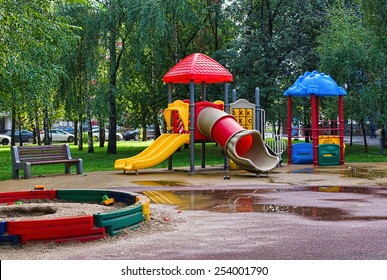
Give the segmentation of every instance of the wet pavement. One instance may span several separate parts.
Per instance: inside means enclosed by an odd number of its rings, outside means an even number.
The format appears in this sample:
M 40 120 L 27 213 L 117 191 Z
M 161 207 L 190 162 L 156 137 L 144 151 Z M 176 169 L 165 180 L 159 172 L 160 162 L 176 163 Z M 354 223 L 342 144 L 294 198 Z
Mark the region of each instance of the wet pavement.
M 286 165 L 276 169 L 267 176 L 258 177 L 251 173 L 231 171 L 225 172 L 218 167 L 197 168 L 195 174 L 191 174 L 184 168 L 169 172 L 163 169 L 141 170 L 138 175 L 131 173 L 124 174 L 116 171 L 87 173 L 82 175 L 61 175 L 4 181 L 0 182 L 0 190 L 5 191 L 31 189 L 38 184 L 45 185 L 46 189 L 115 189 L 146 194 L 152 201 L 152 212 L 161 215 L 161 220 L 154 220 L 151 227 L 138 228 L 139 233 L 126 238 L 108 238 L 100 242 L 79 245 L 69 244 L 51 247 L 38 256 L 28 253 L 28 246 L 17 251 L 7 250 L 8 258 L 69 259 L 332 259 L 387 259 L 387 163 L 357 163 L 341 166 L 313 167 L 309 165 Z M 230 180 L 225 180 L 225 176 L 230 176 Z M 23 255 L 19 254 L 23 249 Z

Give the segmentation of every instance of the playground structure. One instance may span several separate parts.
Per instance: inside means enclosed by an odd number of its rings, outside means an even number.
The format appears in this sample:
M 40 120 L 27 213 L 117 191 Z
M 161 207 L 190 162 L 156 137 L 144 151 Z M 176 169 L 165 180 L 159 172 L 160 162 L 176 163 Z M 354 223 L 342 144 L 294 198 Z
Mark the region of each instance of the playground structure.
M 87 203 L 101 203 L 102 199 L 125 203 L 127 206 L 106 212 L 90 215 L 44 219 L 20 220 L 0 221 L 0 245 L 10 245 L 25 244 L 31 242 L 58 242 L 75 241 L 84 242 L 104 238 L 106 233 L 112 236 L 121 233 L 124 229 L 137 227 L 143 221 L 149 220 L 150 216 L 150 201 L 148 197 L 132 193 L 106 190 L 29 190 L 25 191 L 5 192 L 0 193 L 0 204 L 21 204 L 21 200 L 29 201 L 39 199 L 58 199 L 70 202 Z
M 344 164 L 344 125 L 343 102 L 343 96 L 347 94 L 344 89 L 338 86 L 336 82 L 329 76 L 314 70 L 313 72 L 305 72 L 304 75 L 300 76 L 294 84 L 285 91 L 284 95 L 288 97 L 288 164 L 307 163 L 313 163 L 314 166 L 335 165 Z M 311 120 L 311 128 L 303 128 L 304 135 L 311 136 L 312 143 L 299 143 L 292 145 L 292 132 L 295 128 L 292 125 L 292 96 L 297 97 L 310 97 L 312 113 Z M 319 107 L 319 98 L 326 96 L 333 97 L 338 96 L 338 109 L 339 115 L 336 120 L 330 120 L 326 121 L 320 120 Z
M 233 78 L 227 69 L 214 60 L 200 53 L 195 53 L 183 59 L 166 73 L 163 80 L 168 84 L 168 107 L 164 111 L 164 116 L 169 133 L 163 134 L 141 153 L 133 157 L 116 160 L 114 167 L 119 170 L 130 171 L 138 171 L 139 169 L 151 167 L 168 159 L 168 170 L 172 170 L 172 155 L 182 144 L 190 144 L 190 172 L 195 173 L 194 161 L 195 143 L 202 143 L 202 168 L 205 167 L 205 143 L 216 141 L 225 152 L 224 169 L 229 170 L 229 158 L 240 168 L 256 174 L 267 173 L 279 165 L 279 158 L 268 149 L 259 131 L 244 128 L 230 112 L 230 106 L 228 102 L 228 82 L 232 82 Z M 206 84 L 224 83 L 224 101 L 206 102 Z M 172 84 L 189 84 L 190 94 L 189 100 L 172 100 Z M 200 84 L 202 89 L 201 102 L 195 102 L 194 84 Z
M 279 133 L 273 131 L 272 127 L 268 126 L 266 122 L 266 117 L 265 110 L 260 107 L 260 91 L 258 87 L 255 90 L 255 104 L 251 103 L 247 100 L 243 99 L 236 100 L 236 91 L 234 88 L 232 91 L 232 102 L 230 105 L 230 112 L 244 128 L 251 130 L 254 129 L 260 132 L 267 148 L 270 153 L 271 154 L 279 158 L 279 166 L 282 162 L 282 154 L 286 149 L 286 142 L 282 140 L 282 128 Z

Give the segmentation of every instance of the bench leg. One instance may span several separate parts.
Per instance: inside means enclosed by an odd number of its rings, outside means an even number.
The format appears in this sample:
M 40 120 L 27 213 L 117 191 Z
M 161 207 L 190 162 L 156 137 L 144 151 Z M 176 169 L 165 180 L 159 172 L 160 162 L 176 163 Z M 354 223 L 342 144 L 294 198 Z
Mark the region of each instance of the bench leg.
M 83 172 L 83 163 L 82 159 L 79 159 L 79 161 L 76 165 L 76 170 L 77 174 L 82 174 Z
M 20 174 L 20 170 L 23 170 L 24 179 L 27 179 L 31 177 L 31 167 L 30 163 L 18 163 L 18 164 L 12 167 L 12 178 L 15 179 L 19 179 Z
M 23 167 L 24 174 L 24 178 L 27 179 L 31 177 L 31 167 L 30 162 L 29 164 L 28 162 L 24 164 Z
M 71 164 L 67 163 L 65 163 L 65 174 L 70 174 L 71 172 Z
M 76 167 L 76 173 L 78 174 L 82 174 L 83 172 L 83 163 L 81 158 L 78 163 L 73 164 L 67 163 L 65 163 L 65 174 L 70 174 L 71 172 L 71 165 L 75 165 Z
M 15 169 L 15 166 L 12 171 L 12 178 L 15 179 L 19 179 L 19 169 Z

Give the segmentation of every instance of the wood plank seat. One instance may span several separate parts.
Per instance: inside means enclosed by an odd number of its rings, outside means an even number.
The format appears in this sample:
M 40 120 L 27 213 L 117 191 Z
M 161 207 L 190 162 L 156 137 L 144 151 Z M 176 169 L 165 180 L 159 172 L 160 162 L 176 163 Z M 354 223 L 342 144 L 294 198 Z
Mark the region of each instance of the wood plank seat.
M 29 146 L 13 146 L 11 150 L 12 162 L 12 177 L 15 179 L 19 178 L 19 170 L 24 170 L 24 178 L 26 179 L 31 177 L 31 166 L 34 165 L 55 164 L 59 164 L 63 163 L 65 166 L 65 174 L 71 174 L 71 166 L 75 164 L 77 174 L 83 174 L 83 164 L 82 159 L 73 159 L 71 156 L 70 149 L 68 144 L 62 144 L 60 145 Z

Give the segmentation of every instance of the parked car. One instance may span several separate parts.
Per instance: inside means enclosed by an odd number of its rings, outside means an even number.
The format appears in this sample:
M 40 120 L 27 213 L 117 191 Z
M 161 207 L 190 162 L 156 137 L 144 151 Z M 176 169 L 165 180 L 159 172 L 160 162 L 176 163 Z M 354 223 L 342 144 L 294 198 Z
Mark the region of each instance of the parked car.
M 137 129 L 131 129 L 133 130 L 129 130 L 123 133 L 123 136 L 124 140 L 128 141 L 132 140 L 139 141 L 140 139 L 140 131 Z
M 58 129 L 53 129 L 49 131 L 49 138 L 50 138 L 52 142 L 73 142 L 75 137 L 74 134 Z M 43 141 L 45 136 L 44 132 L 43 130 L 40 134 L 41 140 L 42 141 Z
M 53 127 L 52 129 L 58 130 L 62 130 L 69 133 L 74 134 L 74 132 L 75 132 L 73 127 L 69 126 L 60 126 L 58 127 Z
M 21 138 L 19 130 L 16 130 L 15 133 L 15 142 L 20 142 L 20 138 L 22 139 L 22 142 L 32 142 L 33 140 L 33 133 L 31 131 L 25 130 L 21 130 Z M 9 131 L 4 134 L 11 137 L 11 131 Z
M 146 136 L 147 140 L 154 139 L 155 139 L 155 131 L 153 126 L 148 126 L 147 129 L 147 134 Z
M 84 125 L 82 130 L 83 132 L 87 132 L 89 128 L 89 126 L 88 125 Z M 98 127 L 100 126 L 92 126 L 92 131 L 93 131 L 100 128 Z
M 8 145 L 11 141 L 11 137 L 6 135 L 0 135 L 0 143 L 3 145 Z
M 124 133 L 123 134 L 124 140 L 129 141 L 129 140 L 133 140 L 137 141 L 141 139 L 141 133 L 139 129 L 133 129 L 129 130 Z M 155 139 L 155 133 L 154 128 L 153 126 L 149 126 L 148 128 L 147 126 L 147 132 L 146 136 L 147 140 L 154 139 Z
M 100 133 L 99 127 L 98 129 L 93 129 L 92 132 L 94 140 L 95 141 L 99 141 Z M 119 132 L 117 132 L 116 135 L 116 140 L 119 141 L 123 140 L 124 138 L 124 136 Z M 105 141 L 108 141 L 109 134 L 109 130 L 107 129 L 105 129 Z

